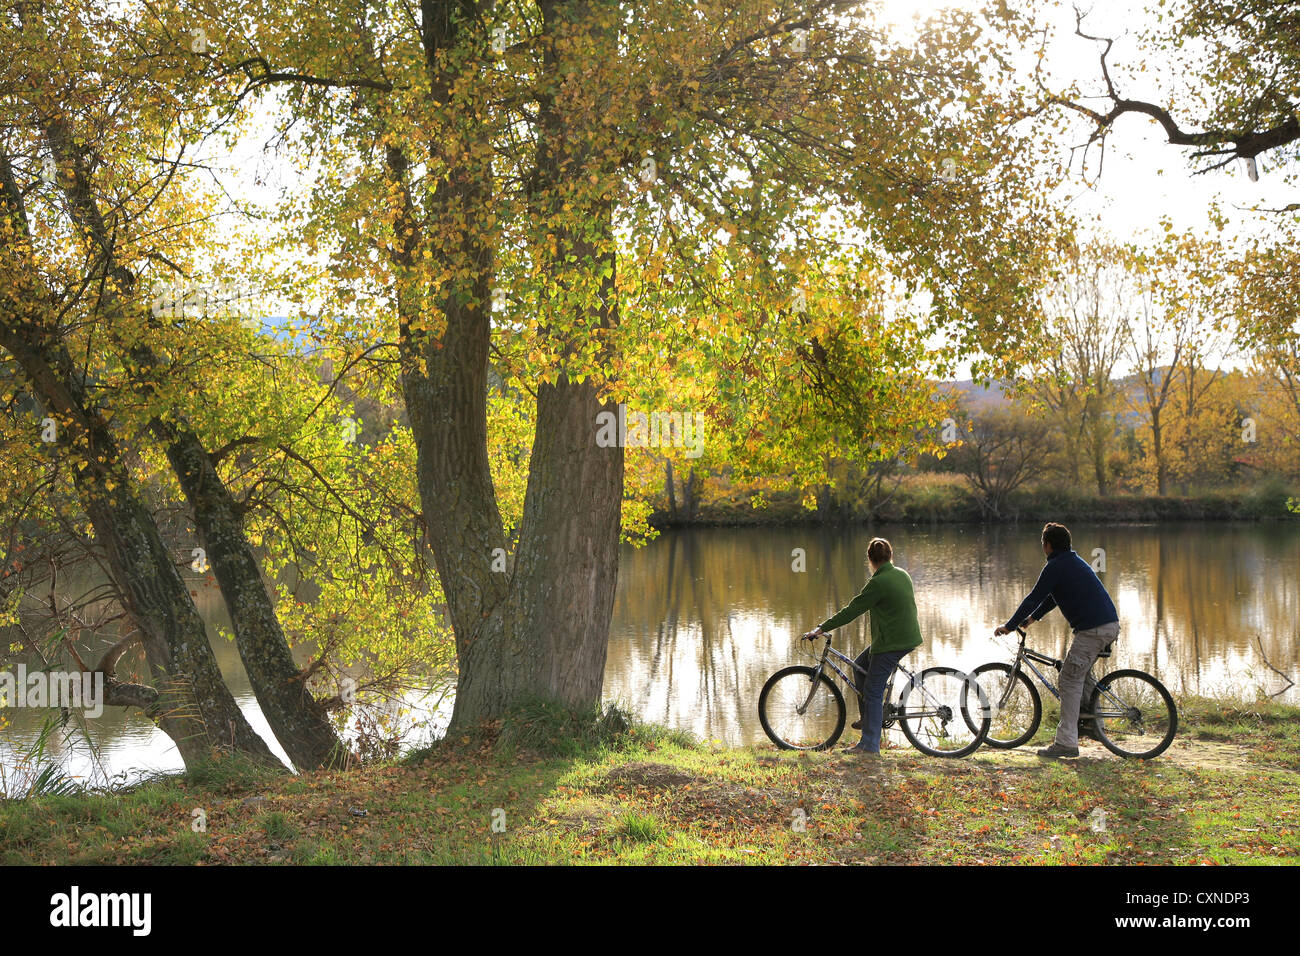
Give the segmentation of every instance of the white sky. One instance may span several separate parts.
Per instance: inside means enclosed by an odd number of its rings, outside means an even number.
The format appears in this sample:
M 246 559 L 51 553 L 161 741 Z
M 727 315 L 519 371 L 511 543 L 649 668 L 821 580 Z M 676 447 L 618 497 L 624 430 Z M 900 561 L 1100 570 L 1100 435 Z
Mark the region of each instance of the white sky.
M 1215 208 L 1229 223 L 1221 237 L 1228 241 L 1271 232 L 1278 218 L 1251 209 L 1277 209 L 1300 200 L 1300 187 L 1286 181 L 1273 153 L 1258 159 L 1258 182 L 1250 181 L 1240 161 L 1208 173 L 1195 174 L 1190 150 L 1169 144 L 1161 127 L 1152 119 L 1132 114 L 1119 118 L 1108 137 L 1100 176 L 1096 165 L 1101 154 L 1094 148 L 1088 152 L 1088 181 L 1080 173 L 1081 150 L 1072 157 L 1070 148 L 1085 143 L 1091 131 L 1088 120 L 1079 117 L 1076 135 L 1060 140 L 1055 151 L 1060 164 L 1072 163 L 1070 182 L 1059 197 L 1089 234 L 1139 243 L 1163 235 L 1161 219 L 1168 219 L 1177 233 L 1189 230 L 1213 234 L 1211 213 Z M 1142 9 L 1155 1 L 1076 0 L 1086 14 L 1083 29 L 1088 35 L 1115 39 L 1108 61 L 1120 95 L 1165 105 L 1183 130 L 1198 130 L 1195 114 L 1179 107 L 1183 82 L 1196 84 L 1188 64 L 1146 49 L 1135 34 L 1144 29 L 1150 16 Z M 1084 94 L 1103 93 L 1099 56 L 1103 45 L 1075 36 L 1075 12 L 1069 3 L 1034 2 L 1034 14 L 1051 27 L 1044 68 L 1061 89 L 1076 80 Z M 980 0 L 880 0 L 885 18 L 905 28 L 914 17 L 923 19 L 944 7 L 979 8 Z M 1087 103 L 1100 112 L 1108 112 L 1110 101 L 1100 97 Z M 1221 356 L 1225 366 L 1241 366 L 1240 357 Z M 957 378 L 969 378 L 969 363 L 959 365 Z M 1127 68 L 1145 61 L 1146 71 Z
M 1279 208 L 1300 199 L 1300 188 L 1283 182 L 1271 153 L 1259 158 L 1259 181 L 1251 183 L 1239 162 L 1211 173 L 1193 175 L 1188 150 L 1168 144 L 1158 123 L 1146 117 L 1129 115 L 1118 120 L 1108 141 L 1102 175 L 1092 188 L 1077 177 L 1067 197 L 1070 209 L 1083 221 L 1096 223 L 1099 229 L 1119 239 L 1137 238 L 1149 230 L 1160 231 L 1158 221 L 1168 216 L 1176 230 L 1209 228 L 1211 205 L 1217 201 L 1222 212 L 1242 230 L 1255 230 L 1268 220 L 1247 211 L 1251 207 Z M 1146 24 L 1145 1 L 1127 2 L 1120 0 L 1076 0 L 1085 11 L 1084 32 L 1116 40 L 1109 61 L 1121 95 L 1169 105 L 1169 96 L 1186 74 L 1187 65 L 1143 49 L 1135 35 Z M 1075 36 L 1074 10 L 1069 4 L 1043 2 L 1032 4 L 1036 15 L 1052 27 L 1044 66 L 1062 86 L 1076 79 L 1087 94 L 1103 91 L 1099 66 L 1100 45 Z M 885 18 L 901 25 L 945 7 L 979 8 L 979 0 L 880 0 Z M 1081 118 L 1078 136 L 1060 142 L 1058 152 L 1061 163 L 1070 162 L 1070 147 L 1085 142 L 1089 130 Z M 1174 105 L 1173 115 L 1184 129 L 1196 129 L 1195 118 Z M 1148 63 L 1146 72 L 1130 72 L 1123 65 L 1144 60 Z M 1109 102 L 1099 99 L 1090 103 L 1104 113 Z M 1091 174 L 1095 177 L 1097 152 L 1093 150 Z

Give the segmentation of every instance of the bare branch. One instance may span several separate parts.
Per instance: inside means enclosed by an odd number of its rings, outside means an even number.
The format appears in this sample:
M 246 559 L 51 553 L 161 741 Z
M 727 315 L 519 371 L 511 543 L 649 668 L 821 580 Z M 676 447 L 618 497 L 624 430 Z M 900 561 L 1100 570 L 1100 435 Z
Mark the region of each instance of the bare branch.
M 1095 126 L 1087 145 L 1102 141 L 1119 117 L 1129 114 L 1146 115 L 1161 125 L 1170 144 L 1196 148 L 1192 155 L 1196 159 L 1215 157 L 1218 161 L 1195 172 L 1200 174 L 1221 168 L 1236 159 L 1252 159 L 1265 152 L 1300 141 L 1300 121 L 1294 113 L 1278 124 L 1266 129 L 1207 129 L 1196 131 L 1184 129 L 1166 107 L 1146 101 L 1127 98 L 1121 95 L 1111 74 L 1108 58 L 1115 40 L 1086 34 L 1081 27 L 1084 15 L 1076 6 L 1076 36 L 1103 45 L 1099 57 L 1101 72 L 1111 106 L 1108 111 L 1102 112 L 1072 99 L 1054 94 L 1046 97 L 1048 102 L 1074 111 L 1092 120 Z

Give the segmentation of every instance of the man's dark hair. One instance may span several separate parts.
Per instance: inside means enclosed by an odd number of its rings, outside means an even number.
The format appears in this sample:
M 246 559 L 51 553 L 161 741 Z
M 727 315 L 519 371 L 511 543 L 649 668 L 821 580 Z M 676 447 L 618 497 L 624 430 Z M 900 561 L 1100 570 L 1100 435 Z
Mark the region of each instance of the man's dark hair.
M 1071 538 L 1069 530 L 1062 524 L 1051 522 L 1044 525 L 1042 532 L 1042 540 L 1051 546 L 1053 552 L 1068 551 L 1071 545 Z
M 885 539 L 877 537 L 872 539 L 869 543 L 867 551 L 868 560 L 877 565 L 892 560 L 892 547 L 889 541 Z

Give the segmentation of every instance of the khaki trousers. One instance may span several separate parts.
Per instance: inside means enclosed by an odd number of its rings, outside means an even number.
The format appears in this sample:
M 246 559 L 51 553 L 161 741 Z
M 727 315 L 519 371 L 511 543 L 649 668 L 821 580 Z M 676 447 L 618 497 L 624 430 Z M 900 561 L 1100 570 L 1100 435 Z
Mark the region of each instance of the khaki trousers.
M 1054 741 L 1060 746 L 1074 749 L 1078 748 L 1078 723 L 1085 681 L 1099 653 L 1118 636 L 1120 629 L 1118 621 L 1090 629 L 1075 631 L 1060 673 L 1059 688 L 1061 700 L 1060 720 Z

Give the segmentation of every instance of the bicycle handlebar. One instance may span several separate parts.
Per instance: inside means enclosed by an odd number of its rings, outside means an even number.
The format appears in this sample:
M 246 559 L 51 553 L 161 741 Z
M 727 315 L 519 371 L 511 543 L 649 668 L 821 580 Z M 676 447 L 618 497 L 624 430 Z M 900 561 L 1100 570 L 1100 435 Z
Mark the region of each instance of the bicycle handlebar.
M 800 635 L 800 641 L 804 640 L 813 641 L 819 638 L 825 638 L 829 643 L 831 640 L 831 632 L 826 632 L 814 633 L 810 631 Z M 1019 626 L 1014 628 L 1014 632 L 1020 635 L 1023 638 L 1028 636 L 1024 626 Z

